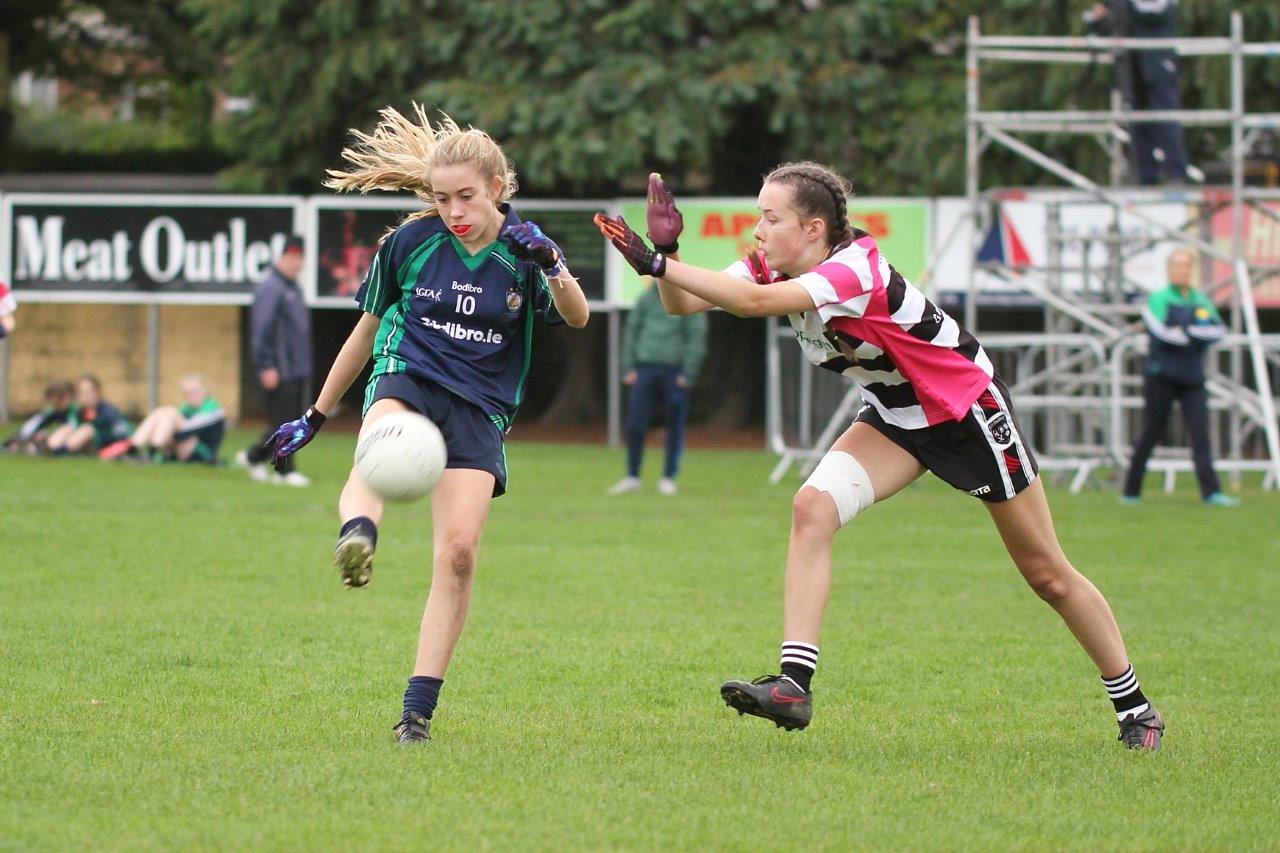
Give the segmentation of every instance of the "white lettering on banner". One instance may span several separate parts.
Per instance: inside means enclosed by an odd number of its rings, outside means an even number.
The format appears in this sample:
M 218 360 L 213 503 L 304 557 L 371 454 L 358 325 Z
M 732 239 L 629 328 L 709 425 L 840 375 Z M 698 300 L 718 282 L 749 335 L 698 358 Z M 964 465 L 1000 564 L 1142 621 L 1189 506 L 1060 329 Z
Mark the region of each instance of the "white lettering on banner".
M 87 242 L 80 239 L 62 240 L 65 217 L 50 216 L 41 221 L 33 216 L 18 216 L 15 223 L 17 235 L 17 254 L 14 274 L 15 280 L 78 281 L 127 281 L 132 273 L 128 258 L 131 242 L 126 232 L 118 231 L 109 240 L 97 239 Z
M 467 328 L 451 321 L 442 324 L 428 317 L 422 317 L 421 321 L 426 326 L 443 332 L 450 337 L 458 340 L 469 341 L 499 345 L 503 342 L 503 335 L 491 329 L 483 330 Z
M 131 247 L 131 241 L 125 231 L 117 231 L 113 236 L 111 244 L 113 265 L 111 272 L 111 278 L 121 282 L 129 280 L 132 275 L 132 270 L 128 260 Z
M 272 262 L 282 254 L 288 235 L 275 232 L 268 241 L 248 242 L 246 220 L 240 216 L 229 220 L 227 230 L 217 232 L 208 240 L 188 240 L 180 222 L 172 216 L 159 216 L 146 223 L 138 242 L 139 260 L 143 274 L 157 282 L 169 282 L 179 278 L 192 283 L 253 283 L 261 279 Z M 126 230 L 115 231 L 110 238 L 85 239 L 76 237 L 64 239 L 66 216 L 18 215 L 14 221 L 15 250 L 14 281 L 128 282 L 134 274 L 129 257 L 134 243 Z
M 243 272 L 246 279 L 256 281 L 264 276 L 266 267 L 272 262 L 272 254 L 270 246 L 261 242 L 255 242 L 243 248 L 244 266 Z
M 91 281 L 106 281 L 110 280 L 113 268 L 112 243 L 104 239 L 94 239 L 88 245 L 89 258 L 85 271 L 85 277 Z
M 64 217 L 56 216 L 47 217 L 42 224 L 33 216 L 19 216 L 16 221 L 17 241 L 16 263 L 14 275 L 16 280 L 42 279 L 52 280 L 61 279 L 61 239 Z
M 165 282 L 172 281 L 179 273 L 184 260 L 183 255 L 184 234 L 179 224 L 171 217 L 163 216 L 152 220 L 143 230 L 140 242 L 140 256 L 142 267 L 147 276 L 156 281 Z M 166 265 L 161 268 L 159 258 L 159 243 L 162 229 L 167 234 Z
M 194 282 L 207 282 L 211 280 L 213 273 L 213 246 L 211 242 L 188 242 L 185 246 L 185 265 L 184 270 L 186 280 Z
M 231 243 L 230 276 L 229 280 L 235 280 L 241 275 L 246 266 L 245 259 L 245 246 L 246 242 L 245 223 L 242 218 L 235 218 L 230 221 Z
M 78 266 L 88 258 L 88 246 L 83 240 L 71 239 L 64 244 L 62 264 L 64 277 L 70 281 L 79 281 L 84 279 L 83 271 Z

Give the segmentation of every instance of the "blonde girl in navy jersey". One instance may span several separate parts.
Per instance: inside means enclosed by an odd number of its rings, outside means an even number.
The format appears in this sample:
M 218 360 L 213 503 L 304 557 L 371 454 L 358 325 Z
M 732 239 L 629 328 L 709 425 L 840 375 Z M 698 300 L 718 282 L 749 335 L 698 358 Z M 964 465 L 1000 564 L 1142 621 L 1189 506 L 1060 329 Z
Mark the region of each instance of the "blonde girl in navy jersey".
M 413 191 L 426 205 L 384 238 L 356 299 L 364 313 L 340 351 L 314 404 L 303 417 L 281 426 L 269 442 L 277 463 L 308 443 L 371 356 L 375 365 L 365 393 L 363 429 L 392 412 L 413 410 L 438 424 L 448 447 L 448 468 L 431 496 L 433 532 L 432 582 L 421 625 L 416 660 L 395 734 L 401 742 L 427 739 L 440 687 L 467 614 L 479 541 L 491 499 L 504 493 L 508 481 L 502 442 L 524 395 L 534 320 L 582 328 L 590 316 L 586 298 L 556 245 L 533 222 L 522 222 L 508 202 L 516 188 L 514 171 L 500 147 L 482 130 L 461 128 L 446 115 L 434 127 L 416 104 L 414 121 L 387 107 L 372 135 L 353 130 L 357 142 L 343 152 L 349 171 L 330 171 L 327 186 L 342 191 Z M 352 470 L 338 503 L 342 526 L 334 557 L 345 585 L 356 588 L 368 584 L 383 504 Z

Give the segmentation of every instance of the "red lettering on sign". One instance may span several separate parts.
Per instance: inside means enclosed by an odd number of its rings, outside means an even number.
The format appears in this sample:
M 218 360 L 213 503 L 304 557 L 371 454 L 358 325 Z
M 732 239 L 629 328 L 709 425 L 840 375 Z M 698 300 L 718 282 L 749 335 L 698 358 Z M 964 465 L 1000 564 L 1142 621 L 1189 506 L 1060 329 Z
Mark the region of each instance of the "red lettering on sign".
M 866 231 L 873 237 L 878 240 L 888 235 L 890 231 L 887 214 L 882 212 L 874 212 L 863 214 L 853 214 L 852 218 L 855 225 Z
M 701 237 L 724 237 L 729 235 L 726 229 L 724 221 L 721 215 L 713 213 L 705 216 L 702 223 L 701 232 Z
M 735 214 L 732 219 L 731 231 L 735 236 L 741 234 L 746 230 L 754 227 L 757 218 L 751 214 Z

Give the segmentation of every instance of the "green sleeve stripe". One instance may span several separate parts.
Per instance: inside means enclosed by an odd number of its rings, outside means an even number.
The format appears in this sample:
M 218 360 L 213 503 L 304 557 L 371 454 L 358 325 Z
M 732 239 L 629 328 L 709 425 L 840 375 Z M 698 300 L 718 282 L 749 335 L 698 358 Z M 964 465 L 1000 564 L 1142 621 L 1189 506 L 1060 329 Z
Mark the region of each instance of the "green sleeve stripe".
M 390 251 L 392 239 L 388 238 L 378 250 L 375 256 L 369 272 L 368 285 L 361 308 L 368 313 L 381 316 L 388 306 L 383 303 L 383 295 L 385 291 L 383 269 L 387 255 Z
M 433 253 L 441 246 L 446 237 L 443 233 L 437 233 L 428 238 L 403 261 L 397 270 L 397 281 L 402 291 L 408 287 L 412 287 L 422 267 Z

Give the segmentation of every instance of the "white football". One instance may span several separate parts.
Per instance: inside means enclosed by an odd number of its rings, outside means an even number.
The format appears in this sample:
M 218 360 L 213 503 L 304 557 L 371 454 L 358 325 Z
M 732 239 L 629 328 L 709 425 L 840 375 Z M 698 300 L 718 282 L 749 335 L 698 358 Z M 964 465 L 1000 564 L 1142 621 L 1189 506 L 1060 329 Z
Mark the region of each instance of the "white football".
M 446 444 L 438 428 L 431 420 L 415 412 L 404 411 L 387 415 L 373 422 L 363 429 L 355 452 L 355 465 L 360 478 L 374 491 L 386 499 L 396 501 L 416 500 L 430 493 L 440 480 L 447 462 Z

